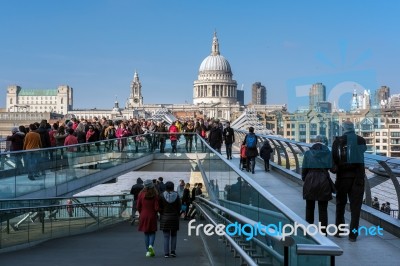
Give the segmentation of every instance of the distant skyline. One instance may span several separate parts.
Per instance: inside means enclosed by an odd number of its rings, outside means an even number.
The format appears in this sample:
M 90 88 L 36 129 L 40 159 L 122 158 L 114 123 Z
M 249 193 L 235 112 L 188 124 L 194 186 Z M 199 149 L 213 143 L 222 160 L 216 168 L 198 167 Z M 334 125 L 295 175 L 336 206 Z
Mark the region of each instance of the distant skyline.
M 4 108 L 7 86 L 16 84 L 26 89 L 54 89 L 61 85 L 67 84 L 74 88 L 74 108 L 112 108 L 116 97 L 123 108 L 130 92 L 130 84 L 136 69 L 142 84 L 142 91 L 145 104 L 162 103 L 193 103 L 193 83 L 197 78 L 199 67 L 203 59 L 210 54 L 213 32 L 217 31 L 221 53 L 229 62 L 239 90 L 244 84 L 245 94 L 245 105 L 251 101 L 251 87 L 254 82 L 261 82 L 267 89 L 267 104 L 288 104 L 291 111 L 296 107 L 307 105 L 306 88 L 313 83 L 322 82 L 327 88 L 327 98 L 336 100 L 340 108 L 349 109 L 350 105 L 348 92 L 356 88 L 360 92 L 365 88 L 373 92 L 383 84 L 391 88 L 391 94 L 400 93 L 399 65 L 400 61 L 400 38 L 398 32 L 400 5 L 397 1 L 240 1 L 122 1 L 80 1 L 76 0 L 64 1 L 41 0 L 37 1 L 10 1 L 0 0 L 2 15 L 0 19 L 0 32 L 1 36 L 0 49 L 0 107 Z M 341 99 L 338 93 L 347 94 Z

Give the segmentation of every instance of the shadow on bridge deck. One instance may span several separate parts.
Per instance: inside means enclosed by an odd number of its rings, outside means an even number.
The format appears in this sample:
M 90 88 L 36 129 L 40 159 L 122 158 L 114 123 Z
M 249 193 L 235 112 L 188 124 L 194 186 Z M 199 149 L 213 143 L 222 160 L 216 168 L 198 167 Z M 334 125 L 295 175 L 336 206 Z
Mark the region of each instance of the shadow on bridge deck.
M 0 254 L 0 264 L 3 266 L 61 266 L 82 265 L 86 266 L 153 265 L 171 265 L 178 266 L 182 265 L 201 266 L 210 264 L 204 251 L 203 244 L 200 237 L 192 236 L 188 236 L 187 231 L 187 222 L 182 220 L 180 226 L 181 230 L 178 231 L 177 254 L 177 258 L 164 258 L 163 245 L 163 238 L 162 231 L 157 231 L 156 235 L 155 248 L 156 256 L 151 258 L 145 257 L 144 233 L 137 231 L 137 225 L 131 226 L 127 221 L 113 226 L 103 230 L 91 233 L 47 241 L 31 248 L 3 254 Z

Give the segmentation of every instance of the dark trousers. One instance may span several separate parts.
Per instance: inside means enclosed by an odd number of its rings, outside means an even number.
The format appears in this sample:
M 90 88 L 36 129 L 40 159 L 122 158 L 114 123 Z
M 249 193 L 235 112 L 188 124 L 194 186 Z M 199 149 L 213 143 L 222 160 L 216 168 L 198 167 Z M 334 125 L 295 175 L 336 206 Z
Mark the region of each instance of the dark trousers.
M 249 172 L 251 172 L 249 171 L 254 172 L 255 166 L 255 161 L 256 157 L 249 157 L 248 155 L 247 160 L 247 171 Z
M 321 225 L 326 227 L 328 223 L 328 215 L 327 211 L 328 201 L 318 201 L 318 205 L 319 221 Z M 311 224 L 315 223 L 314 222 L 314 218 L 315 202 L 314 200 L 306 200 L 306 221 Z M 320 230 L 325 234 L 326 230 Z
M 186 137 L 185 149 L 186 147 L 186 152 L 192 152 L 192 146 L 193 138 L 188 137 L 187 139 Z
M 225 144 L 227 157 L 229 159 L 233 158 L 232 157 L 232 143 L 227 143 L 229 144 Z
M 270 167 L 269 159 L 264 159 L 264 161 L 265 171 L 269 171 Z
M 337 192 L 336 197 L 336 225 L 345 224 L 344 214 L 345 212 L 345 207 L 347 203 L 347 197 L 349 198 L 351 215 L 350 230 L 349 238 L 355 238 L 358 236 L 358 232 L 352 232 L 353 228 L 354 229 L 358 230 L 359 224 L 360 214 L 362 203 L 364 191 L 364 179 L 340 179 L 338 178 L 335 183 Z

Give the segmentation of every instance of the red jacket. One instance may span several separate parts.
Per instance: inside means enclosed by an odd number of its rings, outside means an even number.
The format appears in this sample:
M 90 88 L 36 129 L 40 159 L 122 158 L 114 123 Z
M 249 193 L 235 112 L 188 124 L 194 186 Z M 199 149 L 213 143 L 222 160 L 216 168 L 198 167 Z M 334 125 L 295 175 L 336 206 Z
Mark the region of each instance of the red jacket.
M 70 134 L 65 138 L 64 145 L 65 146 L 66 146 L 78 144 L 78 141 L 76 136 Z M 71 147 L 67 148 L 67 151 L 71 152 L 75 152 L 77 151 L 77 147 L 75 146 L 73 147 Z
M 171 125 L 169 129 L 169 133 L 179 133 L 179 131 L 177 127 L 173 124 L 174 125 Z M 170 134 L 170 139 L 171 141 L 176 140 L 178 139 L 177 134 Z
M 159 209 L 159 198 L 157 195 L 154 197 L 150 199 L 146 199 L 145 196 L 146 193 L 147 192 L 143 191 L 139 193 L 137 203 L 137 209 L 140 215 L 139 218 L 139 225 L 138 230 L 144 232 L 153 232 L 157 231 L 157 213 Z

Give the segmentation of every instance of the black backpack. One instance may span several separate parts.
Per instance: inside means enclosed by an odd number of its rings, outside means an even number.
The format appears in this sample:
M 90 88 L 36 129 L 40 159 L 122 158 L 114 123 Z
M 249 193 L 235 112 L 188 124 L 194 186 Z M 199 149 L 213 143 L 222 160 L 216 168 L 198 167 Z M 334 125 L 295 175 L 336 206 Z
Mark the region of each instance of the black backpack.
M 364 151 L 360 151 L 358 147 L 357 139 L 357 135 L 353 134 L 349 134 L 349 135 L 338 137 L 336 139 L 338 143 L 336 151 L 334 151 L 335 155 L 336 163 L 340 166 L 349 166 L 355 163 L 364 163 L 364 157 L 363 155 Z
M 116 138 L 116 132 L 115 128 L 112 128 L 108 130 L 107 140 L 108 139 L 112 139 Z

